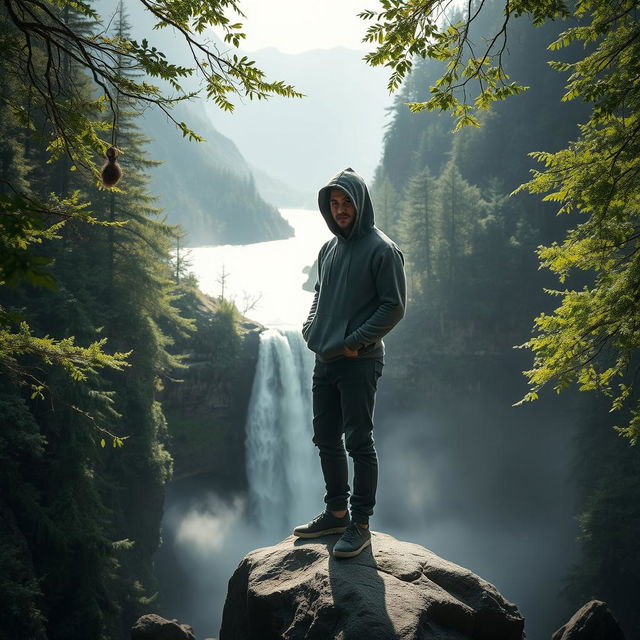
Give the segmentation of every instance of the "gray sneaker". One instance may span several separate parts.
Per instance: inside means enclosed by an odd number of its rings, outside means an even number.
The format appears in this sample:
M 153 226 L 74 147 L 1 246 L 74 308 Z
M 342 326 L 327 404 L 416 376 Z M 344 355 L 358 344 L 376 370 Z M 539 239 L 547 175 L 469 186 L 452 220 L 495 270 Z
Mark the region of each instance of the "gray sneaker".
M 341 519 L 335 516 L 327 510 L 311 520 L 309 523 L 295 527 L 292 534 L 301 538 L 313 538 L 331 534 L 344 533 L 350 523 L 350 517 L 348 511 Z
M 351 523 L 344 533 L 334 546 L 333 551 L 333 555 L 338 558 L 353 557 L 359 554 L 363 549 L 371 544 L 371 533 L 368 527 L 360 527 L 355 523 Z

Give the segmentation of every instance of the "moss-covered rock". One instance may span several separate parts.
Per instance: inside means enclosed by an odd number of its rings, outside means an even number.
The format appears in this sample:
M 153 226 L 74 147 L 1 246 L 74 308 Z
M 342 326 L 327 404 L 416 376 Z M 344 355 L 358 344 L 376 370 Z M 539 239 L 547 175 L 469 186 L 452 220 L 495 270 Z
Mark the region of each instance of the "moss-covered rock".
M 195 288 L 187 288 L 179 304 L 186 315 L 195 320 L 196 330 L 190 337 L 176 339 L 176 351 L 186 354 L 181 379 L 166 384 L 162 396 L 163 407 L 168 421 L 170 437 L 170 450 L 174 459 L 174 480 L 206 473 L 216 475 L 235 486 L 242 487 L 246 485 L 244 442 L 244 426 L 259 348 L 259 335 L 263 327 L 242 317 L 232 303 L 207 296 Z

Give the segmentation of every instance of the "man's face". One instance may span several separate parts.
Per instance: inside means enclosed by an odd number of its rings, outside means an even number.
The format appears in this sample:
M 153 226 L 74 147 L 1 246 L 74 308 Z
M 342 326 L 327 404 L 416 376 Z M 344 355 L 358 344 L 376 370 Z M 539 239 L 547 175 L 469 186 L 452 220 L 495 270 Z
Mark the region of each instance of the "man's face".
M 344 191 L 340 189 L 332 189 L 330 196 L 330 206 L 332 216 L 336 223 L 342 231 L 346 231 L 350 229 L 354 222 L 356 217 L 356 210 L 354 204 L 348 194 Z

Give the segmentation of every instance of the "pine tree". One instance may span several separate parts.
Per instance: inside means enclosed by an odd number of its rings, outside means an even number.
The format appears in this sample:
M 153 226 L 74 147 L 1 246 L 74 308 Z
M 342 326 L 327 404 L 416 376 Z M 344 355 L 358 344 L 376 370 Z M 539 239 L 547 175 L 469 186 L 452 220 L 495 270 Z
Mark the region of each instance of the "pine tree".
M 408 278 L 411 298 L 416 302 L 427 297 L 430 291 L 435 288 L 434 275 L 433 256 L 439 237 L 438 230 L 440 211 L 439 195 L 436 191 L 435 181 L 427 167 L 415 175 L 409 180 L 406 197 L 401 210 L 400 231 L 401 246 L 406 255 Z
M 371 195 L 376 217 L 376 225 L 386 233 L 392 237 L 396 234 L 396 230 L 399 220 L 399 197 L 398 193 L 389 179 L 385 174 L 378 174 L 371 191 Z
M 446 265 L 442 271 L 443 282 L 447 289 L 449 298 L 452 302 L 456 297 L 456 288 L 458 284 L 459 263 L 462 256 L 472 251 L 473 231 L 479 216 L 480 193 L 477 187 L 470 185 L 463 177 L 457 167 L 455 159 L 451 158 L 445 166 L 437 182 L 442 210 L 441 221 L 442 247 L 439 259 L 441 265 Z
M 122 227 L 110 227 L 106 233 L 99 228 L 95 244 L 103 246 L 106 279 L 91 282 L 100 301 L 98 316 L 103 318 L 109 342 L 119 349 L 131 351 L 130 366 L 123 375 L 109 376 L 115 394 L 114 405 L 120 417 L 117 426 L 119 432 L 127 435 L 126 447 L 106 453 L 104 473 L 111 489 L 108 502 L 116 517 L 113 528 L 115 539 L 129 540 L 133 546 L 122 548 L 127 560 L 119 563 L 123 616 L 128 619 L 140 612 L 140 599 L 153 592 L 154 583 L 151 559 L 159 544 L 158 534 L 162 512 L 163 487 L 171 475 L 171 459 L 164 446 L 168 436 L 166 421 L 156 396 L 164 382 L 180 365 L 179 359 L 168 352 L 174 340 L 169 335 L 186 335 L 193 327 L 192 323 L 182 318 L 176 306 L 176 297 L 181 294 L 174 283 L 171 256 L 175 236 L 180 230 L 166 224 L 147 188 L 149 169 L 158 164 L 146 155 L 146 142 L 137 123 L 138 116 L 125 98 L 119 97 L 114 145 L 122 150 L 122 162 L 126 176 L 117 192 L 93 191 L 89 196 L 95 207 L 111 220 L 124 223 Z M 120 37 L 129 38 L 128 23 L 122 5 L 114 28 Z M 124 77 L 135 76 L 138 71 L 123 64 L 119 71 Z
M 170 251 L 175 230 L 163 222 L 146 189 L 145 170 L 154 163 L 145 157 L 144 141 L 135 124 L 135 115 L 124 100 L 119 106 L 117 139 L 127 158 L 127 179 L 118 193 L 99 191 L 77 171 L 61 179 L 69 164 L 59 159 L 52 168 L 37 140 L 32 140 L 28 156 L 34 171 L 25 174 L 25 188 L 40 197 L 50 189 L 80 191 L 79 195 L 90 201 L 96 220 L 112 221 L 121 226 L 79 225 L 72 219 L 55 231 L 60 238 L 43 246 L 53 287 L 33 290 L 22 284 L 12 290 L 2 289 L 0 298 L 10 312 L 28 315 L 32 327 L 23 329 L 22 347 L 10 333 L 0 347 L 34 354 L 36 358 L 5 359 L 2 381 L 12 390 L 2 408 L 16 413 L 21 406 L 28 407 L 33 445 L 17 464 L 4 467 L 0 476 L 1 487 L 13 487 L 7 507 L 27 545 L 16 569 L 15 554 L 0 535 L 0 563 L 7 568 L 7 588 L 14 591 L 13 603 L 23 602 L 25 608 L 6 624 L 8 629 L 46 634 L 46 638 L 126 638 L 126 622 L 137 613 L 153 585 L 150 559 L 157 546 L 164 483 L 170 475 L 171 461 L 163 446 L 167 425 L 156 397 L 162 377 L 178 365 L 178 359 L 168 353 L 170 331 L 182 333 L 191 327 L 176 310 Z M 124 353 L 109 358 L 98 347 L 105 337 L 128 353 L 127 371 L 114 376 L 98 372 L 100 362 L 123 369 Z M 76 109 L 93 108 L 80 89 L 88 86 L 75 68 Z M 22 399 L 18 384 L 25 375 L 35 389 L 31 398 Z M 0 449 L 22 442 L 11 429 L 0 437 Z M 44 368 L 36 360 L 39 352 L 49 353 L 52 364 Z M 49 332 L 65 337 L 57 341 L 39 336 Z M 83 350 L 74 341 L 95 343 L 95 347 Z M 61 359 L 68 354 L 65 369 L 55 365 Z M 7 414 L 17 430 L 21 423 Z M 32 118 L 41 118 L 34 108 Z M 136 72 L 122 68 L 123 74 Z

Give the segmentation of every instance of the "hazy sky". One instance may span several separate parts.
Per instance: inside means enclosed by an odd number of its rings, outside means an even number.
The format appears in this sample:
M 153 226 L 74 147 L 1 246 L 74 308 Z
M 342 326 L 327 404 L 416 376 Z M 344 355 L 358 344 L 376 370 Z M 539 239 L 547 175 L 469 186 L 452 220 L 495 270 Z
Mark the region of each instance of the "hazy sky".
M 379 0 L 239 0 L 240 6 L 246 17 L 243 21 L 247 37 L 242 48 L 248 52 L 267 47 L 274 47 L 283 52 L 293 54 L 315 49 L 325 49 L 342 46 L 352 49 L 370 50 L 372 46 L 361 42 L 370 22 L 358 18 L 358 14 L 366 9 L 380 10 Z M 461 4 L 464 0 L 449 0 L 445 5 L 450 9 Z
M 317 0 L 313 1 L 289 0 L 240 0 L 240 6 L 246 17 L 244 25 L 247 38 L 242 48 L 249 51 L 267 47 L 274 47 L 285 53 L 298 53 L 313 49 L 341 46 L 353 49 L 363 49 L 367 48 L 361 41 L 368 24 L 356 16 L 365 9 L 378 9 L 379 5 L 378 0 Z

